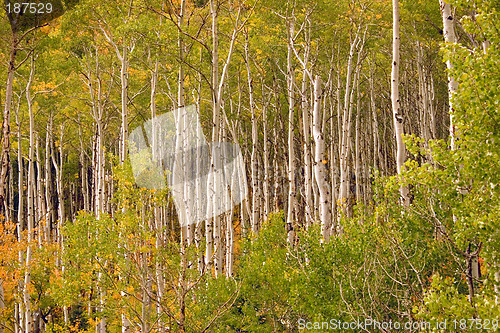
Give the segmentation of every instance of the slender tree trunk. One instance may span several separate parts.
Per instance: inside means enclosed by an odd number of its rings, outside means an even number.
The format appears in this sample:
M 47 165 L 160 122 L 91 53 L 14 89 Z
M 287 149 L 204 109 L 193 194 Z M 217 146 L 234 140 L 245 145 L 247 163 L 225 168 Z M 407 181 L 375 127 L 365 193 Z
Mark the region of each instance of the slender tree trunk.
M 23 242 L 23 231 L 25 227 L 24 204 L 25 199 L 24 192 L 24 162 L 22 154 L 22 146 L 21 125 L 19 117 L 19 108 L 16 113 L 16 121 L 18 128 L 17 138 L 18 138 L 18 185 L 18 204 L 17 227 L 17 236 L 18 242 Z M 24 332 L 23 316 L 22 312 L 23 301 L 19 301 L 18 304 L 16 301 L 16 309 L 17 313 L 15 327 L 17 331 L 16 333 L 20 332 Z M 22 250 L 19 250 L 18 256 L 20 265 L 22 265 L 24 260 L 24 255 Z M 23 280 L 22 277 L 19 281 L 19 290 L 23 290 Z
M 406 148 L 403 139 L 404 130 L 403 129 L 403 114 L 400 106 L 399 85 L 400 48 L 399 17 L 399 0 L 393 0 L 393 59 L 391 77 L 391 95 L 394 125 L 396 140 L 396 162 L 398 175 L 401 175 L 401 170 L 406 158 Z M 405 186 L 401 186 L 400 191 L 401 199 L 404 206 L 409 206 L 409 201 L 408 188 Z
M 234 251 L 234 239 L 233 216 L 233 208 L 226 215 L 226 258 L 226 262 L 225 269 L 226 277 L 231 278 L 233 275 Z M 231 185 L 231 189 L 236 190 L 236 177 L 239 171 L 234 167 L 233 173 L 230 178 L 232 181 Z M 231 195 L 230 202 L 230 204 L 234 201 Z
M 354 151 L 355 155 L 354 161 L 355 167 L 355 184 L 356 200 L 356 204 L 359 204 L 361 201 L 361 194 L 360 192 L 362 184 L 361 175 L 361 168 L 360 153 L 361 155 L 360 146 L 360 127 L 361 125 L 360 120 L 361 104 L 360 99 L 361 101 L 359 90 L 359 69 L 356 73 L 357 77 L 356 82 L 356 97 L 357 101 L 356 106 L 355 132 L 355 147 Z
M 295 169 L 294 138 L 294 120 L 295 98 L 294 94 L 295 78 L 295 73 L 292 64 L 292 55 L 293 57 L 292 43 L 291 39 L 295 37 L 294 24 L 294 20 L 293 18 L 288 21 L 288 43 L 287 66 L 287 83 L 289 108 L 288 117 L 288 180 L 289 184 L 287 218 L 286 222 L 287 226 L 287 237 L 289 245 L 294 246 L 294 216 L 296 200 Z
M 185 54 L 183 37 L 183 33 L 179 30 L 178 35 L 179 68 L 178 79 L 178 89 L 177 108 L 181 108 L 185 107 L 185 75 L 184 68 Z M 181 236 L 183 241 L 188 245 L 190 244 L 193 238 L 193 226 L 190 220 L 189 214 L 189 210 L 183 213 L 187 220 L 181 224 Z M 185 12 L 186 1 L 182 0 L 180 4 L 180 12 L 178 18 L 178 23 L 180 30 L 183 29 Z M 191 189 L 188 182 L 184 182 L 184 190 L 183 198 L 187 203 L 187 199 L 190 195 L 190 191 Z M 184 121 L 185 115 L 183 111 L 182 116 L 183 120 L 182 121 L 184 125 Z M 184 130 L 182 131 L 182 135 L 184 135 L 186 131 L 183 125 Z M 182 137 L 183 142 L 189 138 Z M 181 155 L 185 158 L 185 153 Z
M 457 39 L 454 26 L 454 19 L 450 4 L 443 0 L 439 0 L 442 15 L 443 23 L 443 32 L 444 38 L 446 43 L 456 43 Z M 448 85 L 449 103 L 450 125 L 451 149 L 454 150 L 455 148 L 456 135 L 455 130 L 454 111 L 452 99 L 454 94 L 458 88 L 458 82 L 448 73 Z M 453 66 L 450 60 L 447 60 L 446 64 L 449 72 L 452 70 Z
M 25 333 L 31 333 L 33 330 L 33 322 L 32 313 L 29 290 L 28 289 L 31 282 L 31 263 L 35 217 L 35 167 L 34 163 L 35 155 L 35 137 L 33 104 L 33 100 L 31 96 L 31 85 L 33 81 L 35 70 L 35 59 L 32 55 L 30 73 L 26 89 L 26 96 L 28 104 L 29 116 L 29 123 L 30 127 L 29 140 L 30 144 L 29 151 L 28 185 L 27 189 L 28 195 L 27 204 L 28 202 L 27 241 L 28 243 L 26 257 L 26 268 L 23 293 L 25 316 Z
M 315 143 L 315 156 L 314 165 L 315 179 L 319 190 L 320 196 L 319 200 L 320 210 L 321 229 L 323 240 L 327 243 L 329 240 L 330 234 L 331 214 L 330 191 L 328 181 L 328 175 L 327 162 L 325 155 L 325 150 L 324 135 L 321 124 L 321 101 L 322 97 L 321 86 L 321 80 L 319 76 L 316 76 L 314 84 L 314 100 L 313 123 L 313 135 Z
M 218 94 L 219 84 L 219 70 L 218 63 L 219 59 L 218 52 L 218 38 L 217 17 L 216 0 L 210 0 L 210 6 L 212 21 L 212 97 L 213 115 L 212 142 L 218 142 L 219 127 L 220 123 Z M 217 238 L 217 235 L 220 230 L 220 220 L 217 216 L 207 218 L 206 223 L 206 258 L 205 260 L 207 268 L 211 268 L 211 261 L 213 254 L 214 246 L 217 251 L 218 244 L 213 244 L 219 240 L 214 241 L 214 238 Z M 212 193 L 217 193 L 216 185 L 216 181 L 214 173 L 214 169 L 215 163 L 213 153 L 211 159 L 211 172 L 208 178 L 208 190 L 207 188 L 208 198 L 207 210 L 209 217 L 217 204 L 214 202 L 215 194 L 212 198 Z M 220 268 L 220 267 L 216 267 L 216 276 Z M 217 265 L 217 259 L 215 263 Z
M 263 156 L 264 178 L 263 186 L 264 198 L 264 219 L 267 220 L 269 216 L 270 212 L 270 177 L 271 167 L 269 161 L 269 150 L 267 120 L 267 104 L 264 103 L 263 110 L 262 109 L 263 117 Z M 263 89 L 263 95 L 264 93 L 264 87 Z
M 220 77 L 219 76 L 219 42 L 218 40 L 219 36 L 217 19 L 218 17 L 218 9 L 217 0 L 210 0 L 210 6 L 212 21 L 212 95 L 213 119 L 212 142 L 219 142 L 220 134 L 220 113 L 222 98 L 222 93 L 229 66 L 234 49 L 237 36 L 240 29 L 238 25 L 241 11 L 241 6 L 238 12 L 235 22 L 228 52 Z M 208 218 L 206 228 L 207 240 L 206 261 L 209 262 L 213 248 L 215 251 L 214 263 L 216 276 L 222 276 L 222 262 L 221 229 L 221 217 L 218 215 L 213 217 L 213 224 Z M 210 213 L 218 205 L 217 201 L 218 195 L 211 196 L 210 193 L 218 193 L 223 190 L 217 180 L 218 174 L 222 170 L 221 161 L 214 159 L 214 154 L 212 154 L 211 161 L 211 171 L 208 182 L 208 191 L 210 200 L 207 211 Z M 210 235 L 213 228 L 213 241 Z
M 122 164 L 126 160 L 127 154 L 128 127 L 128 54 L 127 45 L 123 44 L 123 50 L 121 59 L 121 69 L 120 73 L 121 85 L 121 96 L 122 118 L 121 130 L 120 155 L 120 161 Z
M 247 73 L 249 93 L 249 100 L 251 113 L 252 129 L 252 141 L 251 164 L 252 192 L 252 230 L 254 234 L 257 234 L 259 229 L 259 209 L 260 195 L 258 171 L 259 167 L 258 160 L 258 126 L 254 100 L 253 87 L 253 81 L 248 50 L 249 49 L 248 34 L 246 34 L 245 47 L 245 61 Z
M 312 196 L 312 182 L 313 180 L 311 160 L 311 149 L 310 126 L 311 128 L 308 101 L 307 95 L 308 97 L 307 89 L 308 91 L 307 82 L 308 77 L 306 66 L 308 62 L 310 41 L 308 40 L 304 57 L 304 63 L 302 83 L 302 115 L 303 121 L 304 143 L 304 172 L 305 202 L 305 215 L 306 227 L 309 227 L 312 223 L 314 219 L 314 210 Z
M 95 158 L 96 158 L 94 170 L 95 176 L 95 183 L 94 187 L 95 191 L 94 198 L 95 196 L 95 212 L 98 219 L 104 210 L 104 193 L 105 189 L 104 181 L 105 171 L 104 169 L 105 165 L 103 141 L 103 125 L 102 121 L 103 115 L 102 85 L 99 78 L 98 87 L 98 93 L 96 125 L 96 137 L 95 141 L 96 151 Z
M 5 305 L 4 294 L 3 280 L 1 278 L 0 280 L 0 310 L 1 310 L 5 309 Z M 0 333 L 4 333 L 4 322 L 3 322 L 1 323 L 0 324 Z M 16 325 L 17 327 L 17 324 Z
M 373 142 L 373 164 L 375 169 L 381 169 L 381 165 L 383 161 L 383 157 L 381 155 L 380 146 L 379 129 L 379 125 L 374 95 L 374 82 L 371 70 L 370 72 L 370 76 L 369 80 L 370 84 L 370 103 L 372 114 L 372 120 Z
M 17 30 L 12 32 L 12 38 L 10 46 L 10 51 L 5 92 L 5 99 L 2 130 L 2 139 L 1 143 L 2 149 L 2 153 L 0 159 L 0 199 L 3 211 L 6 215 L 8 213 L 7 198 L 7 177 L 9 172 L 10 160 L 10 114 L 12 101 L 14 77 L 14 74 L 16 70 L 15 64 L 18 42 Z
M 37 192 L 36 190 L 37 209 L 36 209 L 38 217 L 37 216 L 38 226 L 38 233 L 39 247 L 41 247 L 43 242 L 44 241 L 48 242 L 48 235 L 46 234 L 47 226 L 47 209 L 45 205 L 45 201 L 42 180 L 42 170 L 39 149 L 39 137 L 37 134 L 36 139 L 36 157 L 37 181 Z
M 59 141 L 59 163 L 57 163 L 53 148 L 51 152 L 52 153 L 51 157 L 55 169 L 56 175 L 56 186 L 58 201 L 58 216 L 59 218 L 57 226 L 57 232 L 58 236 L 57 239 L 61 252 L 61 258 L 64 257 L 64 238 L 62 232 L 66 216 L 64 198 L 65 198 L 63 188 L 63 181 L 62 177 L 63 173 L 64 158 L 63 151 L 64 125 L 61 125 L 61 129 Z M 68 324 L 68 309 L 66 305 L 62 307 L 63 309 L 65 324 Z M 61 259 L 61 270 L 63 276 L 64 276 L 65 266 Z
M 203 222 L 200 218 L 196 223 L 195 236 L 195 243 L 197 250 L 198 264 L 198 270 L 201 274 L 204 270 L 204 259 L 203 255 L 201 251 L 202 231 Z M 196 175 L 200 175 L 202 172 L 202 165 L 201 158 L 203 155 L 203 151 L 204 147 L 202 145 L 203 132 L 201 126 L 197 126 L 196 141 L 196 149 L 197 153 L 196 166 Z M 201 177 L 197 177 L 195 181 L 195 198 L 197 214 L 198 218 L 202 216 L 203 208 L 205 204 L 202 199 L 203 188 L 202 179 Z M 196 110 L 199 116 L 201 108 L 202 80 L 202 75 L 203 74 L 199 73 L 199 83 L 196 102 Z M 200 63 L 203 54 L 200 49 Z
M 79 130 L 80 150 L 80 154 L 81 176 L 81 182 L 83 201 L 83 209 L 86 211 L 90 211 L 90 203 L 88 183 L 87 160 L 85 154 L 85 149 L 83 141 L 82 125 L 79 120 Z
M 349 168 L 348 161 L 350 149 L 350 136 L 351 124 L 352 102 L 352 84 L 354 64 L 353 63 L 354 53 L 359 39 L 357 34 L 351 43 L 347 67 L 346 87 L 345 91 L 344 102 L 341 131 L 340 150 L 340 181 L 338 213 L 338 224 L 340 221 L 341 211 L 346 212 L 348 197 Z M 336 229 L 341 226 L 337 225 Z
M 49 124 L 47 124 L 46 138 L 45 151 L 45 204 L 47 208 L 46 219 L 46 228 L 47 242 L 50 243 L 52 238 L 53 210 L 52 195 L 52 176 L 50 160 L 51 135 L 50 130 Z

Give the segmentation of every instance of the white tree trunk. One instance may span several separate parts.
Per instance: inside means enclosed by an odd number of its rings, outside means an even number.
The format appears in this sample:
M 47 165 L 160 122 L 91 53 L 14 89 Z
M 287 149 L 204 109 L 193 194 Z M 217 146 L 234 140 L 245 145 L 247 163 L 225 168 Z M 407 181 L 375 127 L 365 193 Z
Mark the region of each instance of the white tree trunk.
M 264 200 L 264 219 L 268 219 L 270 212 L 270 175 L 271 167 L 269 161 L 268 133 L 267 122 L 267 109 L 265 104 L 262 111 L 263 115 L 263 154 L 264 180 L 263 184 Z
M 359 204 L 361 201 L 361 188 L 362 184 L 361 175 L 361 165 L 360 156 L 361 152 L 360 147 L 360 138 L 361 124 L 360 120 L 361 114 L 360 116 L 361 109 L 360 105 L 361 103 L 361 99 L 359 91 L 359 69 L 356 73 L 356 97 L 357 101 L 356 106 L 355 132 L 355 147 L 354 151 L 355 155 L 354 161 L 355 167 L 355 184 L 356 200 L 356 204 Z M 359 56 L 358 58 L 358 66 L 359 64 Z
M 218 52 L 218 38 L 217 17 L 216 0 L 210 0 L 210 7 L 212 19 L 212 84 L 213 88 L 212 95 L 213 117 L 212 142 L 217 142 L 218 138 L 220 122 L 220 113 L 218 97 L 219 97 L 219 68 L 218 63 L 219 59 Z M 211 267 L 211 262 L 214 249 L 217 250 L 218 242 L 220 238 L 220 217 L 215 217 L 213 218 L 208 218 L 206 222 L 206 264 L 207 268 Z M 208 207 L 207 210 L 209 213 L 214 210 L 216 204 L 213 199 L 215 195 L 211 197 L 210 193 L 217 193 L 216 182 L 213 171 L 215 164 L 213 153 L 212 155 L 211 160 L 211 168 L 212 172 L 209 174 L 207 194 L 209 193 Z M 217 259 L 215 259 L 214 263 L 216 267 L 216 277 L 220 272 L 220 266 Z
M 249 47 L 248 34 L 245 34 L 246 39 L 244 47 L 245 53 L 245 61 L 247 74 L 249 93 L 249 101 L 251 113 L 252 129 L 252 141 L 251 164 L 252 192 L 252 217 L 251 221 L 252 225 L 252 232 L 257 235 L 259 228 L 259 211 L 260 193 L 258 171 L 259 167 L 258 160 L 258 126 L 254 100 L 253 87 L 253 80 L 251 70 L 249 53 L 248 52 Z
M 340 131 L 341 132 L 340 139 L 340 184 L 337 211 L 338 209 L 338 223 L 340 223 L 340 217 L 342 211 L 346 212 L 348 196 L 349 167 L 348 162 L 350 147 L 351 116 L 352 110 L 352 100 L 353 96 L 352 91 L 352 82 L 354 65 L 353 62 L 354 54 L 358 41 L 358 37 L 357 35 L 351 43 L 347 67 L 346 84 L 343 109 L 343 113 L 341 120 L 342 125 Z M 338 229 L 339 225 L 334 227 Z
M 451 7 L 448 3 L 443 0 L 439 0 L 442 15 L 443 23 L 443 32 L 444 38 L 446 43 L 456 43 L 457 39 L 454 26 L 454 19 Z M 455 131 L 454 112 L 452 100 L 453 95 L 456 91 L 458 87 L 458 82 L 450 75 L 448 75 L 448 83 L 449 103 L 450 125 L 451 149 L 454 150 L 455 146 L 456 135 Z M 449 71 L 454 67 L 449 59 L 446 64 Z
M 28 289 L 31 282 L 31 262 L 33 243 L 33 237 L 35 217 L 35 172 L 34 168 L 35 148 L 35 133 L 34 124 L 33 101 L 31 94 L 31 85 L 34 77 L 35 67 L 35 60 L 33 56 L 31 59 L 31 67 L 29 79 L 26 88 L 26 96 L 28 104 L 30 129 L 29 138 L 30 144 L 29 151 L 28 184 L 27 190 L 28 194 L 28 200 L 27 241 L 28 243 L 25 262 L 26 268 L 24 280 L 24 287 L 23 291 L 24 307 L 25 312 L 24 316 L 25 322 L 25 333 L 31 333 L 33 330 L 33 322 L 30 298 L 30 295 Z
M 50 158 L 51 142 L 51 129 L 49 124 L 47 124 L 46 142 L 45 149 L 45 198 L 47 210 L 46 219 L 46 226 L 47 242 L 51 243 L 50 242 L 52 238 L 52 228 L 54 213 L 52 199 L 52 178 Z
M 228 52 L 220 77 L 219 76 L 219 42 L 218 40 L 219 36 L 217 19 L 218 17 L 218 7 L 217 0 L 210 0 L 210 6 L 212 21 L 212 95 L 213 119 L 212 142 L 219 142 L 220 134 L 220 113 L 222 98 L 222 90 L 234 49 L 237 36 L 240 29 L 239 22 L 241 7 L 238 11 L 235 21 Z M 207 247 L 205 256 L 207 265 L 212 257 L 213 250 L 215 250 L 214 267 L 215 265 L 215 275 L 219 277 L 222 273 L 222 265 L 221 228 L 221 216 L 215 216 L 212 223 L 211 219 L 207 219 L 206 229 L 207 241 Z M 215 178 L 215 171 L 209 174 L 207 193 L 217 193 L 222 190 Z M 216 195 L 209 195 L 210 201 L 207 206 L 208 213 L 217 206 Z M 215 161 L 212 153 L 211 164 L 212 171 L 221 170 L 220 161 Z M 213 229 L 213 239 L 211 235 Z
M 15 62 L 16 58 L 18 43 L 17 31 L 13 31 L 10 49 L 9 60 L 5 93 L 5 98 L 3 118 L 2 129 L 2 137 L 1 141 L 2 151 L 0 158 L 0 206 L 1 204 L 0 211 L 3 211 L 6 217 L 8 217 L 7 192 L 6 185 L 7 187 L 7 179 L 10 163 L 10 114 L 12 101 L 14 78 L 14 74 L 16 70 Z
M 293 52 L 292 47 L 292 39 L 295 35 L 294 28 L 294 22 L 292 18 L 288 23 L 289 24 L 288 31 L 288 43 L 287 66 L 287 83 L 289 108 L 288 119 L 288 180 L 289 184 L 287 217 L 286 221 L 287 227 L 287 238 L 289 245 L 293 246 L 294 242 L 294 224 L 293 219 L 295 207 L 296 196 L 295 175 L 295 170 L 294 137 L 294 120 L 295 98 L 294 94 L 295 78 L 295 74 L 292 65 L 292 56 Z
M 406 158 L 406 148 L 403 139 L 404 130 L 403 127 L 403 114 L 400 106 L 399 87 L 399 70 L 400 54 L 399 11 L 399 0 L 393 0 L 393 57 L 391 77 L 391 95 L 393 115 L 394 127 L 396 139 L 396 162 L 398 175 L 400 175 Z M 404 186 L 400 186 L 400 194 L 403 205 L 405 206 L 409 205 L 408 187 Z
M 121 101 L 122 113 L 121 136 L 120 162 L 122 163 L 126 160 L 127 154 L 128 127 L 128 59 L 127 48 L 126 43 L 123 47 L 123 54 L 121 58 L 121 69 L 120 73 L 121 85 Z
M 309 227 L 314 219 L 314 210 L 312 196 L 312 181 L 313 181 L 311 161 L 311 152 L 310 123 L 309 108 L 307 94 L 308 87 L 307 82 L 308 77 L 306 65 L 308 61 L 309 49 L 310 44 L 307 42 L 304 59 L 304 63 L 302 85 L 302 115 L 303 121 L 304 143 L 304 176 L 305 198 L 305 215 L 306 227 Z
M 327 243 L 329 240 L 330 234 L 331 218 L 330 187 L 328 181 L 328 176 L 327 161 L 325 155 L 325 150 L 324 135 L 322 126 L 321 111 L 321 100 L 322 96 L 321 87 L 321 80 L 319 76 L 316 76 L 314 84 L 314 99 L 313 122 L 313 135 L 315 143 L 315 153 L 314 166 L 315 178 L 320 194 L 319 202 L 320 210 L 321 229 L 323 240 Z
M 42 181 L 42 170 L 39 149 L 39 137 L 37 134 L 36 139 L 36 153 L 37 179 L 37 189 L 36 193 L 37 205 L 36 211 L 37 209 L 38 233 L 39 247 L 41 247 L 43 242 L 48 242 L 49 237 L 47 231 L 47 208 L 45 204 L 45 200 Z
M 17 138 L 18 138 L 18 198 L 19 198 L 18 203 L 17 230 L 17 238 L 19 242 L 23 242 L 24 219 L 24 202 L 25 198 L 24 193 L 24 166 L 22 152 L 22 147 L 21 124 L 19 118 L 19 108 L 16 114 L 16 121 L 18 128 Z M 18 333 L 19 331 L 24 332 L 23 315 L 22 306 L 23 302 L 22 300 L 16 303 L 16 311 L 17 315 L 15 318 L 15 332 Z M 20 265 L 24 264 L 23 263 L 24 259 L 23 251 L 19 250 L 18 256 Z M 23 288 L 23 282 L 22 277 L 19 281 L 19 289 L 22 290 Z

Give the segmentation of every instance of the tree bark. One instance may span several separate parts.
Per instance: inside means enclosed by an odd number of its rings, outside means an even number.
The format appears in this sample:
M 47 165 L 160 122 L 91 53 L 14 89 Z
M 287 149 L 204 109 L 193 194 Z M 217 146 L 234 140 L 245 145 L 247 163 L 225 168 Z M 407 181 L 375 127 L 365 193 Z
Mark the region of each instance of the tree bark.
M 260 193 L 258 171 L 259 167 L 258 160 L 258 126 L 254 100 L 253 85 L 253 80 L 251 70 L 249 53 L 248 51 L 249 47 L 248 34 L 245 32 L 245 44 L 244 48 L 245 52 L 245 62 L 247 74 L 249 93 L 249 101 L 251 113 L 252 131 L 252 141 L 251 164 L 252 192 L 252 217 L 251 221 L 252 225 L 252 231 L 254 234 L 258 234 L 260 220 L 259 213 L 260 209 L 259 205 L 260 199 Z
M 337 220 L 338 225 L 334 229 L 340 229 L 340 218 L 342 214 L 347 212 L 348 198 L 349 166 L 348 161 L 350 149 L 350 141 L 351 121 L 352 105 L 353 93 L 352 85 L 354 64 L 353 63 L 354 54 L 359 38 L 357 34 L 351 43 L 347 67 L 346 85 L 344 98 L 343 113 L 341 120 L 342 125 L 340 130 L 341 134 L 340 143 L 340 184 L 338 201 L 337 212 L 338 217 Z
M 5 100 L 3 116 L 2 133 L 2 139 L 1 143 L 2 149 L 2 153 L 0 157 L 0 199 L 3 211 L 6 215 L 8 213 L 7 196 L 7 177 L 9 172 L 10 160 L 10 114 L 12 101 L 14 77 L 14 74 L 16 70 L 15 65 L 16 56 L 18 44 L 17 30 L 13 30 L 12 34 L 12 38 L 10 46 L 10 51 L 5 92 Z
M 23 242 L 23 231 L 25 228 L 24 203 L 25 199 L 24 192 L 24 166 L 22 152 L 22 146 L 21 125 L 19 117 L 19 107 L 16 114 L 16 121 L 18 128 L 17 138 L 18 138 L 18 184 L 18 204 L 17 227 L 17 236 L 18 242 Z M 17 333 L 20 331 L 24 332 L 24 325 L 22 321 L 23 316 L 22 312 L 22 306 L 23 302 L 22 300 L 17 303 L 16 301 L 16 310 L 17 314 L 16 319 L 15 329 L 17 329 Z M 18 256 L 19 260 L 19 264 L 22 265 L 24 260 L 24 255 L 22 250 L 19 250 Z M 23 290 L 23 280 L 22 277 L 19 281 L 19 290 Z
M 456 43 L 457 39 L 454 26 L 454 19 L 451 7 L 448 3 L 443 0 L 439 0 L 443 23 L 443 31 L 444 39 L 446 43 Z M 454 150 L 455 148 L 456 135 L 455 130 L 454 112 L 452 99 L 454 94 L 458 88 L 458 82 L 448 73 L 448 83 L 449 105 L 450 123 L 450 127 L 451 149 Z M 446 64 L 449 72 L 454 68 L 450 60 L 446 60 Z
M 393 116 L 395 134 L 396 138 L 396 162 L 398 175 L 401 175 L 401 171 L 406 158 L 406 148 L 403 139 L 404 130 L 403 127 L 403 114 L 400 106 L 399 87 L 399 75 L 400 49 L 399 0 L 393 0 L 393 57 L 391 77 L 391 96 Z M 405 186 L 401 186 L 400 191 L 401 201 L 404 206 L 409 206 L 409 201 L 408 188 Z
M 330 188 L 329 190 L 327 162 L 325 155 L 325 143 L 323 130 L 321 124 L 321 101 L 322 97 L 321 84 L 321 80 L 319 76 L 316 76 L 314 84 L 314 100 L 313 123 L 313 135 L 315 143 L 315 155 L 314 166 L 315 178 L 318 188 L 320 196 L 319 201 L 320 211 L 321 229 L 323 240 L 328 243 L 330 237 L 331 217 Z
M 28 195 L 28 201 L 27 241 L 28 243 L 26 257 L 26 271 L 25 273 L 23 295 L 25 315 L 25 333 L 31 333 L 33 330 L 33 321 L 29 290 L 28 289 L 31 282 L 31 263 L 35 217 L 35 172 L 34 168 L 35 150 L 35 137 L 33 104 L 33 100 L 31 96 L 31 85 L 33 81 L 35 70 L 35 60 L 32 55 L 30 73 L 26 89 L 26 97 L 28 105 L 29 115 L 29 129 L 30 127 L 29 139 L 30 145 L 29 150 L 28 185 L 27 189 Z
M 294 216 L 296 196 L 295 173 L 294 135 L 294 120 L 295 98 L 294 94 L 295 78 L 295 74 L 292 65 L 292 56 L 293 52 L 292 47 L 292 37 L 293 39 L 295 34 L 294 27 L 294 17 L 288 21 L 288 40 L 287 69 L 287 79 L 288 101 L 289 105 L 288 110 L 288 180 L 289 184 L 288 197 L 287 220 L 286 219 L 287 231 L 287 239 L 290 246 L 294 246 L 294 222 L 293 220 Z
M 311 160 L 311 140 L 310 127 L 311 129 L 308 100 L 308 87 L 307 82 L 308 76 L 306 67 L 308 62 L 310 47 L 310 39 L 308 34 L 307 36 L 306 49 L 305 49 L 303 74 L 302 83 L 302 106 L 301 104 L 302 112 L 303 131 L 304 139 L 304 171 L 305 213 L 306 228 L 310 226 L 314 220 L 314 211 L 312 193 L 312 182 L 313 180 Z
M 269 161 L 269 150 L 267 120 L 267 104 L 264 103 L 262 112 L 263 116 L 263 157 L 264 179 L 263 183 L 264 201 L 264 219 L 267 220 L 269 216 L 270 212 L 270 175 L 271 167 Z M 264 95 L 264 88 L 263 93 Z

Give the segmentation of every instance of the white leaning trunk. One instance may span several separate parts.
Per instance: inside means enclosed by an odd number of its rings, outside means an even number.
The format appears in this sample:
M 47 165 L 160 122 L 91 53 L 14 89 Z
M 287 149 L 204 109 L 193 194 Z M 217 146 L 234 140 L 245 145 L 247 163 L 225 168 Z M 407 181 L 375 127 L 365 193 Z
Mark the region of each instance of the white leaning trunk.
M 316 76 L 314 84 L 314 99 L 313 122 L 313 134 L 315 145 L 315 153 L 314 166 L 315 178 L 318 188 L 320 196 L 319 200 L 322 238 L 326 242 L 328 242 L 330 235 L 331 214 L 330 193 L 328 181 L 328 177 L 327 162 L 325 158 L 325 150 L 324 135 L 322 130 L 321 113 L 321 80 L 319 76 Z

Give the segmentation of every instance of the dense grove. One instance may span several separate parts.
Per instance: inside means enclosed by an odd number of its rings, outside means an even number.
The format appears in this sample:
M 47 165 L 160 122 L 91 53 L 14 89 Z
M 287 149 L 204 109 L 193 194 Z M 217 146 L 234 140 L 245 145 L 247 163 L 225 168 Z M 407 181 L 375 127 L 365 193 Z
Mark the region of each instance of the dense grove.
M 344 323 L 369 322 L 369 326 L 348 326 L 352 332 L 397 332 L 396 322 L 408 332 L 494 332 L 500 330 L 500 6 L 499 0 L 341 0 L 337 1 L 129 0 L 29 1 L 5 0 L 0 19 L 0 103 L 3 111 L 0 164 L 0 333 L 69 332 L 272 332 L 326 331 Z M 216 193 L 245 194 L 232 208 L 199 221 L 189 214 L 190 206 L 214 208 L 217 200 L 206 198 L 207 182 L 191 190 L 195 202 L 180 200 L 174 185 L 143 188 L 144 179 L 154 183 L 154 173 L 136 178 L 133 133 L 159 117 L 191 107 L 201 126 L 196 134 L 211 144 L 226 142 L 240 149 L 243 166 L 238 191 L 213 185 Z M 210 170 L 216 170 L 215 150 L 209 151 Z

